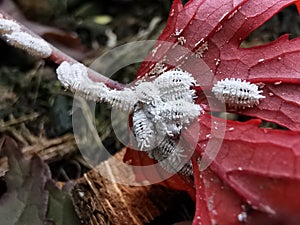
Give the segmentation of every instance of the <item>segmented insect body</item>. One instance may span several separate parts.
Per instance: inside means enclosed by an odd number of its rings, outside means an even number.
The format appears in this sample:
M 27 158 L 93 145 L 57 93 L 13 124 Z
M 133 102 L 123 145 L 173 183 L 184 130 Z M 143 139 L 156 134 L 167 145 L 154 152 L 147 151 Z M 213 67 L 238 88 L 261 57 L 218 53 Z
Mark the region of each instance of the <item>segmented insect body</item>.
M 160 99 L 159 93 L 160 94 L 158 89 L 153 83 L 149 82 L 144 82 L 139 84 L 135 87 L 135 92 L 139 100 L 140 101 L 145 103 L 149 103 L 155 100 L 156 99 Z
M 88 73 L 87 69 L 83 64 L 77 63 L 71 64 L 67 62 L 62 62 L 56 71 L 58 78 L 65 87 L 74 90 L 78 94 L 88 99 L 96 101 L 106 102 L 110 104 L 114 108 L 124 111 L 132 111 L 135 105 L 138 100 L 135 92 L 131 89 L 125 88 L 121 91 L 108 88 L 105 84 L 101 83 L 94 82 L 88 77 Z
M 172 173 L 179 172 L 186 175 L 190 173 L 192 167 L 188 164 L 184 165 L 187 157 L 182 148 L 178 146 L 173 139 L 177 139 L 183 127 L 184 129 L 191 121 L 199 116 L 202 110 L 200 106 L 194 103 L 195 91 L 189 88 L 197 83 L 191 74 L 177 69 L 165 72 L 151 82 L 142 82 L 131 88 L 126 88 L 122 90 L 116 90 L 108 88 L 105 84 L 94 82 L 88 77 L 88 72 L 86 67 L 79 63 L 71 64 L 67 62 L 63 62 L 57 69 L 58 78 L 66 88 L 70 88 L 87 98 L 108 103 L 114 108 L 124 111 L 132 112 L 132 120 L 133 124 L 132 129 L 139 149 L 147 152 L 149 156 L 159 161 L 159 164 L 168 171 Z
M 133 112 L 133 129 L 139 147 L 146 151 L 150 157 L 158 161 L 160 166 L 170 173 L 180 173 L 184 175 L 192 175 L 192 169 L 191 162 L 185 163 L 187 160 L 187 156 L 182 148 L 178 146 L 175 140 L 181 132 L 182 128 L 186 127 L 194 119 L 199 116 L 202 111 L 201 106 L 194 104 L 195 92 L 189 88 L 197 83 L 194 78 L 188 73 L 181 70 L 172 70 L 162 74 L 151 82 L 144 82 L 137 85 L 134 90 L 140 103 L 140 109 Z
M 153 81 L 156 87 L 157 86 L 160 91 L 162 95 L 171 95 L 174 93 L 186 92 L 186 91 L 190 90 L 190 87 L 195 85 L 196 83 L 195 79 L 194 79 L 190 73 L 177 69 L 173 70 L 171 70 L 166 72 L 162 74 Z
M 143 110 L 144 109 L 140 109 L 140 110 L 134 112 L 132 120 L 133 120 L 133 126 L 132 128 L 140 150 L 145 150 L 143 151 L 151 150 L 155 147 L 156 143 L 156 135 L 153 123 L 148 119 Z
M 75 90 L 78 95 L 85 97 L 87 99 L 96 101 L 99 100 L 98 93 L 100 89 L 103 95 L 102 97 L 106 96 L 108 89 L 103 83 L 97 83 L 91 82 L 93 81 L 88 78 L 88 74 L 87 69 L 84 65 L 79 63 L 71 64 L 67 62 L 62 62 L 56 71 L 58 79 L 59 79 L 64 86 L 64 87 L 69 88 L 75 92 Z
M 159 143 L 158 147 L 153 149 L 154 150 L 149 151 L 148 155 L 152 158 L 158 161 L 164 160 L 165 159 L 174 151 L 176 147 L 176 143 L 172 140 L 167 137 L 166 137 Z
M 165 103 L 160 99 L 155 99 L 149 104 L 144 104 L 143 107 L 144 111 L 148 118 L 152 120 L 155 123 L 163 122 L 163 118 L 161 118 L 161 113 L 162 107 Z
M 158 121 L 155 124 L 155 129 L 156 129 L 158 134 L 161 135 L 166 135 L 170 137 L 173 137 L 180 134 L 183 127 L 178 121 L 177 123 L 174 121 L 170 122 L 166 122 Z
M 116 90 L 109 90 L 105 93 L 100 93 L 100 95 L 99 97 L 103 96 L 104 94 L 106 95 L 104 99 L 102 100 L 110 104 L 112 107 L 122 111 L 133 111 L 135 105 L 138 100 L 138 99 L 135 93 L 132 89 L 126 88 L 125 87 L 122 91 Z
M 177 92 L 165 93 L 161 95 L 161 99 L 166 102 L 171 101 L 183 100 L 189 102 L 193 103 L 193 101 L 195 97 L 195 90 L 183 90 L 179 92 Z
M 192 176 L 193 174 L 193 169 L 192 162 L 190 161 L 184 165 L 180 170 L 179 172 L 181 175 L 188 176 Z
M 195 90 L 191 90 L 190 88 L 195 85 L 195 81 L 191 76 L 189 73 L 181 71 L 173 70 L 167 72 L 163 74 L 155 80 L 154 79 L 154 84 L 157 86 L 161 93 L 161 99 L 166 102 L 169 101 L 182 100 L 190 102 L 194 102 L 193 101 L 195 97 Z
M 161 113 L 163 117 L 168 119 L 171 120 L 179 122 L 180 124 L 187 125 L 195 118 L 201 113 L 201 109 L 199 105 L 185 101 L 181 100 L 176 100 L 178 101 L 174 101 L 166 102 L 162 109 Z
M 166 154 L 162 156 L 168 155 L 166 156 L 168 157 L 162 158 L 162 160 L 159 160 L 159 165 L 165 170 L 170 173 L 175 173 L 180 172 L 181 168 L 182 170 L 185 165 L 187 160 L 187 157 L 184 151 L 184 149 L 177 144 L 172 140 L 169 139 L 168 141 L 164 143 L 163 147 L 159 146 L 159 148 L 161 151 L 162 152 L 166 152 Z
M 228 106 L 236 108 L 241 108 L 252 107 L 255 105 L 259 104 L 259 100 L 264 98 L 266 97 L 260 94 L 264 91 L 258 90 L 258 86 L 244 80 L 232 78 L 231 79 L 225 78 L 227 79 L 219 81 L 213 86 L 212 91 L 217 99 L 224 103 L 228 104 Z
M 168 172 L 171 173 L 176 173 L 178 172 L 183 175 L 188 176 L 192 175 L 193 173 L 191 161 L 186 162 L 185 164 L 186 158 L 184 151 L 175 141 L 170 139 L 166 137 L 159 143 L 158 147 L 148 152 L 149 157 L 150 157 L 158 161 L 160 166 Z

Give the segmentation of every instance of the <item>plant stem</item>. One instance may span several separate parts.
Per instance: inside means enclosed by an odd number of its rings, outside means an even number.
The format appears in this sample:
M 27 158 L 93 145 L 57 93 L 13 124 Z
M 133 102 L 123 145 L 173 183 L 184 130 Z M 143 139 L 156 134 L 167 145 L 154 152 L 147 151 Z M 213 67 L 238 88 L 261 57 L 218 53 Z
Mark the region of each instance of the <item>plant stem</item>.
M 119 90 L 123 89 L 125 85 L 111 79 L 93 70 L 88 68 L 88 75 L 90 79 L 96 82 L 100 82 L 105 84 L 108 88 L 115 89 Z M 47 42 L 52 51 L 51 54 L 47 59 L 59 65 L 60 64 L 65 61 L 72 64 L 76 63 L 80 63 L 78 61 L 54 47 L 54 46 Z M 20 27 L 21 31 L 26 33 L 34 37 L 39 38 L 41 38 L 39 36 L 23 25 L 21 23 L 17 22 L 17 23 Z M 14 19 L 5 12 L 0 9 L 0 19 L 3 19 L 15 21 Z M 1 34 L 3 34 L 0 29 L 0 34 L 1 38 L 2 38 L 8 42 L 11 41 L 5 36 Z M 21 47 L 23 46 L 15 46 L 13 47 L 20 48 L 26 51 L 27 50 Z

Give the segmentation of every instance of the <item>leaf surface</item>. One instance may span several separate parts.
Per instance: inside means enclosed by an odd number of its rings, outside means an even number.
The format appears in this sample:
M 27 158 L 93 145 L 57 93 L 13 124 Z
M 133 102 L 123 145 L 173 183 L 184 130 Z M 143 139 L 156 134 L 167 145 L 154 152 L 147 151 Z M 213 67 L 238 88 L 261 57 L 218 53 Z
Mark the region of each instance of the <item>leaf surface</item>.
M 157 163 L 152 159 L 149 158 L 145 152 L 141 152 L 130 148 L 127 148 L 123 161 L 128 164 L 137 166 L 133 168 L 136 178 L 135 178 L 137 182 L 149 181 L 152 182 L 155 180 L 162 180 L 160 184 L 166 187 L 172 188 L 178 190 L 185 191 L 189 194 L 192 199 L 195 199 L 195 191 L 193 186 L 193 182 L 188 178 L 186 178 L 177 174 L 172 175 L 172 176 L 165 180 L 163 180 L 164 175 L 162 170 L 158 170 L 158 167 L 150 168 L 144 166 L 151 165 Z
M 192 73 L 200 86 L 196 88 L 198 98 L 196 102 L 202 106 L 206 112 L 222 110 L 222 105 L 215 99 L 210 91 L 212 86 L 216 81 L 226 78 L 238 78 L 259 84 L 265 97 L 257 107 L 239 110 L 228 107 L 228 111 L 253 117 L 251 121 L 243 122 L 229 121 L 214 118 L 206 113 L 200 116 L 200 132 L 193 125 L 183 133 L 186 140 L 191 142 L 196 132 L 200 136 L 196 151 L 200 157 L 205 156 L 207 143 L 214 139 L 222 142 L 218 154 L 207 171 L 199 171 L 198 165 L 194 170 L 197 208 L 194 223 L 228 225 L 244 223 L 249 224 L 284 224 L 293 225 L 299 222 L 300 200 L 297 194 L 300 187 L 300 137 L 300 38 L 289 39 L 289 35 L 284 35 L 272 42 L 259 46 L 248 48 L 240 48 L 241 43 L 255 30 L 281 10 L 295 3 L 299 10 L 299 1 L 291 0 L 218 0 L 214 1 L 204 0 L 191 0 L 183 6 L 180 0 L 175 0 L 172 6 L 166 27 L 158 39 L 157 43 L 141 65 L 137 77 L 150 76 L 158 76 L 162 71 L 155 70 L 156 66 L 167 70 L 177 66 Z M 276 130 L 260 128 L 261 119 L 273 122 L 285 127 L 288 130 Z M 241 210 L 241 204 L 249 204 L 251 209 L 247 214 L 245 221 L 238 221 Z M 225 136 L 211 129 L 225 127 Z M 227 187 L 226 191 L 221 190 L 221 187 Z
M 42 225 L 44 224 L 47 207 L 48 197 L 48 192 L 44 189 L 46 181 L 50 178 L 50 172 L 48 167 L 37 155 L 33 156 L 31 160 L 25 160 L 14 141 L 6 136 L 4 146 L 2 149 L 7 156 L 10 169 L 5 176 L 7 187 L 7 191 L 0 199 L 0 211 L 1 223 L 8 225 L 20 225 L 29 224 Z
M 300 199 L 297 193 L 300 187 L 300 133 L 296 132 L 281 130 L 275 130 L 267 128 L 259 128 L 260 120 L 252 120 L 245 122 L 228 121 L 214 118 L 213 123 L 211 115 L 205 115 L 200 119 L 201 127 L 197 151 L 199 155 L 203 155 L 208 142 L 217 140 L 222 141 L 221 147 L 217 149 L 218 153 L 216 157 L 209 168 L 224 182 L 230 186 L 240 196 L 253 207 L 278 219 L 286 221 L 286 224 L 292 224 L 300 220 L 299 216 L 300 206 Z M 217 129 L 226 125 L 226 131 L 225 136 L 219 135 L 216 131 L 212 137 L 212 129 Z M 192 125 L 185 137 L 188 140 L 191 135 L 189 133 L 195 132 Z M 198 184 L 204 181 L 206 171 L 202 171 L 201 181 L 194 180 Z M 213 188 L 212 185 L 205 185 L 206 192 L 211 192 Z M 217 212 L 222 215 L 222 210 Z M 229 214 L 224 214 L 225 219 Z M 199 177 L 195 173 L 195 179 Z M 231 224 L 224 221 L 224 224 Z
M 300 131 L 300 121 L 297 114 L 300 110 L 300 63 L 300 38 L 295 38 L 291 40 L 285 35 L 270 43 L 261 46 L 248 48 L 240 48 L 240 44 L 256 29 L 282 9 L 296 2 L 291 0 L 272 0 L 268 1 L 258 0 L 240 0 L 212 1 L 204 0 L 200 1 L 192 0 L 183 7 L 180 1 L 174 1 L 165 30 L 158 39 L 159 41 L 152 52 L 148 55 L 138 72 L 138 78 L 151 74 L 154 66 L 157 62 L 164 63 L 168 66 L 176 64 L 192 73 L 195 77 L 203 90 L 210 90 L 213 84 L 218 80 L 231 77 L 243 79 L 256 83 L 262 83 L 266 86 L 263 90 L 266 98 L 257 108 L 239 111 L 240 114 L 248 115 L 277 123 L 292 130 Z M 208 49 L 203 52 L 202 62 L 193 55 L 204 43 L 208 43 Z M 281 89 L 287 90 L 294 89 L 286 102 L 286 93 L 274 88 L 274 84 L 280 83 Z M 180 37 L 186 40 L 182 46 L 186 50 L 176 49 Z M 203 61 L 207 65 L 213 75 L 209 75 L 208 71 L 203 71 Z M 206 98 L 199 97 L 203 104 L 207 104 Z M 183 60 L 173 60 L 179 57 Z M 172 44 L 161 44 L 166 42 Z

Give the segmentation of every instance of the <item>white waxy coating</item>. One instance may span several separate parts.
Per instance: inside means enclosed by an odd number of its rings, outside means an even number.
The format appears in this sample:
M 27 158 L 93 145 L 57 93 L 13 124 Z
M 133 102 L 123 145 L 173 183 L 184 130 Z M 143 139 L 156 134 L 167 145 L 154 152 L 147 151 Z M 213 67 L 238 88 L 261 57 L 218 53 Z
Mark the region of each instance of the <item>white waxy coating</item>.
M 82 64 L 78 63 L 71 64 L 65 61 L 60 64 L 56 71 L 57 76 L 60 81 L 65 87 L 75 91 L 80 95 L 82 95 L 88 99 L 96 101 L 103 101 L 109 103 L 113 107 L 120 110 L 125 111 L 132 111 L 137 101 L 136 95 L 134 91 L 128 88 L 123 89 L 122 91 L 110 89 L 104 84 L 99 82 L 95 82 L 91 80 L 88 76 L 88 71 L 86 67 Z
M 225 78 L 227 79 L 219 81 L 213 86 L 212 91 L 217 99 L 224 103 L 228 104 L 228 106 L 236 108 L 241 108 L 252 107 L 255 105 L 259 104 L 259 100 L 260 100 L 266 97 L 260 94 L 264 91 L 258 90 L 258 86 L 244 80 L 232 78 L 231 79 Z
M 192 121 L 200 115 L 203 110 L 200 106 L 194 103 L 194 91 L 190 90 L 190 87 L 195 85 L 196 81 L 189 73 L 178 70 L 173 70 L 166 72 L 151 82 L 143 82 L 138 84 L 132 88 L 126 88 L 122 90 L 112 90 L 102 83 L 93 82 L 88 76 L 87 68 L 83 65 L 78 63 L 72 64 L 63 61 L 57 70 L 58 78 L 66 88 L 70 88 L 90 99 L 109 103 L 113 107 L 125 111 L 127 110 L 132 112 L 132 120 L 133 124 L 132 129 L 140 151 L 146 151 L 149 156 L 159 161 L 159 165 L 167 171 L 171 173 L 180 173 L 184 175 L 192 175 L 192 166 L 183 149 L 177 145 L 173 138 L 180 134 L 182 129 L 187 127 Z
M 7 19 L 1 18 L 0 19 L 0 34 L 4 34 L 13 32 L 17 32 L 20 31 L 20 25 L 15 22 L 15 21 Z
M 140 101 L 145 103 L 149 103 L 155 99 L 158 99 L 160 93 L 158 89 L 153 83 L 149 82 L 142 82 L 135 87 L 135 91 L 137 96 L 139 100 Z
M 52 54 L 52 50 L 50 46 L 47 42 L 40 38 L 33 37 L 33 36 L 29 34 L 24 32 L 18 31 L 19 32 L 14 32 L 7 34 L 3 35 L 7 40 L 8 43 L 16 47 L 24 50 L 30 54 L 43 58 L 47 58 L 48 57 Z

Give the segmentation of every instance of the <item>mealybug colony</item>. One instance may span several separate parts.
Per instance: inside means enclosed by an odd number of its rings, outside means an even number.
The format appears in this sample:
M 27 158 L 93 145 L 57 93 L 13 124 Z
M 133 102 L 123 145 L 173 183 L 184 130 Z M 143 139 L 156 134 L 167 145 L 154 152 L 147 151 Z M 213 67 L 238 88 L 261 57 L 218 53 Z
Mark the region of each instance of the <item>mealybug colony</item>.
M 189 89 L 197 83 L 190 73 L 177 69 L 163 73 L 151 82 L 146 82 L 136 85 L 135 90 L 139 100 L 139 109 L 133 112 L 133 132 L 137 141 L 138 147 L 147 152 L 150 157 L 159 161 L 159 165 L 167 171 L 171 173 L 178 172 L 184 175 L 192 175 L 192 169 L 191 162 L 187 159 L 183 149 L 172 139 L 180 134 L 181 130 L 189 125 L 193 120 L 199 116 L 202 111 L 201 106 L 194 104 L 195 92 L 196 91 Z M 186 159 L 188 162 L 184 163 Z M 158 138 L 163 138 L 162 140 Z
M 70 88 L 87 98 L 97 101 L 106 102 L 116 109 L 132 113 L 132 130 L 139 149 L 148 153 L 149 156 L 157 160 L 161 166 L 167 171 L 171 173 L 176 172 L 186 175 L 192 175 L 192 170 L 191 163 L 184 153 L 182 148 L 174 141 L 180 134 L 182 129 L 187 127 L 191 122 L 201 114 L 202 108 L 198 105 L 194 103 L 195 91 L 190 88 L 197 83 L 190 73 L 177 69 L 171 70 L 163 73 L 152 81 L 141 82 L 130 88 L 125 88 L 122 90 L 115 90 L 108 88 L 105 84 L 93 82 L 88 76 L 88 70 L 80 63 L 70 64 L 64 61 L 57 69 L 58 78 L 66 88 Z

